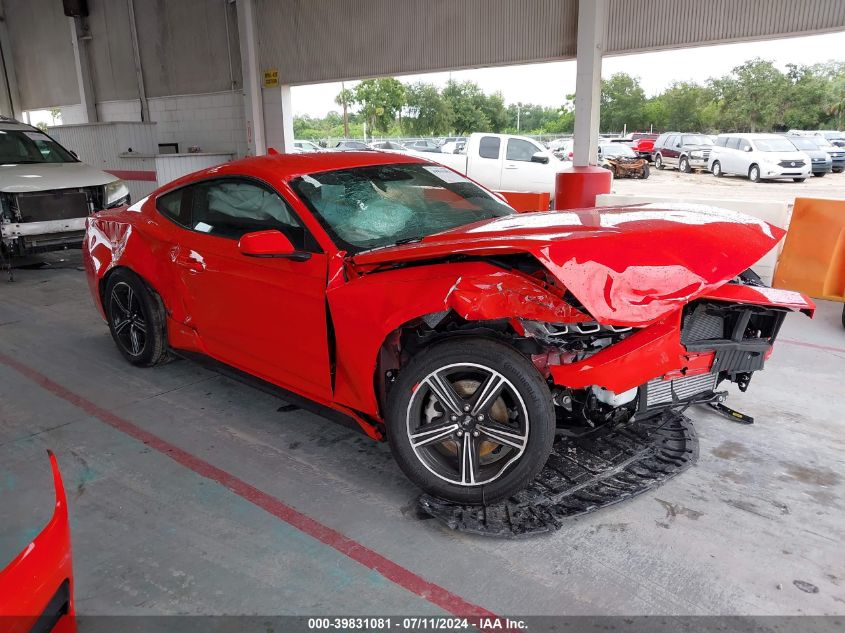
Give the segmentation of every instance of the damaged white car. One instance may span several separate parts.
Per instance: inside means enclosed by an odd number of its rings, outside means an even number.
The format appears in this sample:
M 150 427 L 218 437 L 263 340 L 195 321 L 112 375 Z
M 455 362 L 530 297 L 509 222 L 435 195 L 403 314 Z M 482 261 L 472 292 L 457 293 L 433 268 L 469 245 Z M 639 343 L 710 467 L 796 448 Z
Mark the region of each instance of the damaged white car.
M 93 212 L 130 203 L 129 189 L 122 180 L 79 161 L 75 155 L 39 129 L 0 115 L 0 255 L 4 259 L 33 252 L 80 245 L 84 231 L 86 218 Z

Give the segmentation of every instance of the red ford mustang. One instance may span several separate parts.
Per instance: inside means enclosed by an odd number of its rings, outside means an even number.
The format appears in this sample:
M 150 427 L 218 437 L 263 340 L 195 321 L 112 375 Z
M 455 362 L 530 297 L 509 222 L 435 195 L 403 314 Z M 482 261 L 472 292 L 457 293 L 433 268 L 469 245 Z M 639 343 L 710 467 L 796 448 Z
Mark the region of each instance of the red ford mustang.
M 545 464 L 557 429 L 587 429 L 714 397 L 718 383 L 726 379 L 746 388 L 753 372 L 762 368 L 787 311 L 813 312 L 813 303 L 800 294 L 767 288 L 747 269 L 782 238 L 782 230 L 744 215 L 703 207 L 644 206 L 555 213 L 517 214 L 498 197 L 447 168 L 410 157 L 371 152 L 254 157 L 209 169 L 170 183 L 129 208 L 99 212 L 88 221 L 84 258 L 91 290 L 121 353 L 134 365 L 153 366 L 173 351 L 197 353 L 352 418 L 374 439 L 387 438 L 397 462 L 410 479 L 435 496 L 465 503 L 493 503 L 525 487 Z

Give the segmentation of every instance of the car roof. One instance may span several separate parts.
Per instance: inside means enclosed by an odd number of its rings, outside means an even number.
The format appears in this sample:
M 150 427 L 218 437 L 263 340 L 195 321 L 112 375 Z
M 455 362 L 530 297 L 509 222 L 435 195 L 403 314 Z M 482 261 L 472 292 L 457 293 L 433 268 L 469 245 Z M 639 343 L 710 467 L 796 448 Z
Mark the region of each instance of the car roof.
M 273 154 L 247 158 L 233 161 L 184 176 L 164 186 L 157 195 L 174 188 L 216 176 L 231 176 L 252 175 L 260 177 L 287 180 L 303 175 L 336 170 L 387 164 L 428 164 L 428 161 L 408 155 L 375 151 L 333 151 L 329 150 L 324 152 L 299 154 Z
M 0 120 L 0 129 L 5 130 L 42 131 L 35 127 L 3 116 Z

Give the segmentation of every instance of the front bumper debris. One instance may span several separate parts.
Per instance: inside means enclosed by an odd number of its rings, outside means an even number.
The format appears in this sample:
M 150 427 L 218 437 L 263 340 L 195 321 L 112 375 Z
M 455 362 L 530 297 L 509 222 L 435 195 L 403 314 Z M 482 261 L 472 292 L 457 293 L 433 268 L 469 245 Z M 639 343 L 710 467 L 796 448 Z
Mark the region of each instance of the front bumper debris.
M 671 409 L 661 414 L 612 429 L 601 429 L 586 437 L 574 438 L 559 438 L 545 467 L 529 487 L 505 501 L 491 506 L 465 506 L 441 500 L 424 493 L 417 502 L 422 513 L 439 519 L 452 529 L 488 536 L 511 538 L 522 538 L 555 531 L 567 520 L 631 498 L 656 487 L 692 466 L 698 458 L 698 442 L 691 420 Z

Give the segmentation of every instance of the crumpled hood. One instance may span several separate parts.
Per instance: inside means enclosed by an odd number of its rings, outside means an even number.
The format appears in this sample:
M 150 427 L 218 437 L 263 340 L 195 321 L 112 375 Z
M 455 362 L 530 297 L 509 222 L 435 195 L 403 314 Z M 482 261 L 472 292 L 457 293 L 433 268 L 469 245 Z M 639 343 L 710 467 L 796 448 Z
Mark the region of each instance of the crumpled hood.
M 659 319 L 699 296 L 722 285 L 752 265 L 777 244 L 786 232 L 765 222 L 744 214 L 703 205 L 651 203 L 626 207 L 613 207 L 564 212 L 520 214 L 484 221 L 427 237 L 420 242 L 361 253 L 352 258 L 353 265 L 362 268 L 393 262 L 436 259 L 457 253 L 482 256 L 525 252 L 531 254 L 575 296 L 595 319 L 608 325 L 643 326 Z
M 118 179 L 114 176 L 81 162 L 71 163 L 45 163 L 0 165 L 0 191 L 14 193 L 45 191 L 59 189 L 103 185 Z

